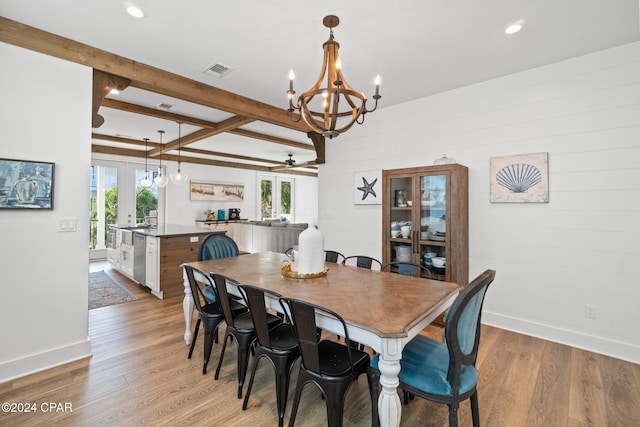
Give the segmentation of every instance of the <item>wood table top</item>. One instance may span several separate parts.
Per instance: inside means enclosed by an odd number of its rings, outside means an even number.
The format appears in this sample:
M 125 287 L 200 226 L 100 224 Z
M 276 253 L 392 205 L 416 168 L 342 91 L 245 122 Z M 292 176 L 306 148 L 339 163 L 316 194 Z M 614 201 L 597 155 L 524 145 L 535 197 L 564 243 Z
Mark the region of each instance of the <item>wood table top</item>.
M 323 277 L 308 279 L 296 279 L 283 276 L 281 272 L 282 261 L 290 259 L 283 254 L 272 252 L 261 252 L 241 256 L 205 261 L 191 262 L 187 264 L 206 273 L 214 272 L 234 279 L 241 283 L 266 288 L 287 297 L 303 300 L 332 310 L 341 315 L 348 323 L 365 328 L 382 337 L 405 337 L 409 329 L 434 311 L 440 303 L 460 290 L 458 284 L 377 271 L 331 263 L 327 263 L 328 271 Z

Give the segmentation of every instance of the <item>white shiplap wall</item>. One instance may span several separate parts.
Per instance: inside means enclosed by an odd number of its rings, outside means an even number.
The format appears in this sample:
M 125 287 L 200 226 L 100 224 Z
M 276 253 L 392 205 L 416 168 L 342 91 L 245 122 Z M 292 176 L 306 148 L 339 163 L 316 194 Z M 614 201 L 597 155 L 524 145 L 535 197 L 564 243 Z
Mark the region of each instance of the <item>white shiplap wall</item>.
M 444 153 L 470 168 L 470 278 L 487 268 L 497 269 L 497 278 L 487 296 L 483 318 L 487 323 L 640 363 L 640 225 L 640 43 L 635 43 L 379 110 L 368 117 L 365 125 L 354 129 L 327 144 L 327 164 L 321 167 L 319 183 L 320 226 L 325 235 L 325 246 L 349 254 L 364 254 L 381 258 L 381 206 L 353 205 L 351 183 L 355 171 L 429 165 Z M 489 202 L 489 157 L 538 152 L 549 152 L 550 203 L 543 204 L 493 204 Z M 596 320 L 585 318 L 585 304 L 596 305 Z

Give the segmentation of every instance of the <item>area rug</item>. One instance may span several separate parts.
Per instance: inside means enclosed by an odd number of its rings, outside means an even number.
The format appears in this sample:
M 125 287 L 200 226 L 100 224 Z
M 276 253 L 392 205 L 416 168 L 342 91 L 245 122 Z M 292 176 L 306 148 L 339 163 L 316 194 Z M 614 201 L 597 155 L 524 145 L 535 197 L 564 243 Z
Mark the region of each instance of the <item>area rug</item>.
M 89 299 L 88 308 L 91 309 L 113 305 L 127 302 L 137 300 L 135 296 L 119 284 L 114 281 L 103 271 L 99 271 L 90 273 L 89 282 Z

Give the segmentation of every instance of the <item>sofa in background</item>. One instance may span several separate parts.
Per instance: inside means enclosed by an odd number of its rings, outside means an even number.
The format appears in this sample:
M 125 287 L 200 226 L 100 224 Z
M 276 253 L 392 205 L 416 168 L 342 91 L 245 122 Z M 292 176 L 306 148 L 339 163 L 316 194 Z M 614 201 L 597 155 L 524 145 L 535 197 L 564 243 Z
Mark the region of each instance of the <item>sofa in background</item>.
M 224 230 L 228 236 L 232 238 L 237 244 L 240 251 L 252 253 L 266 251 L 270 251 L 283 253 L 288 249 L 298 244 L 298 237 L 300 233 L 308 227 L 308 223 L 284 223 L 278 220 L 256 221 L 250 221 L 243 220 L 239 221 L 196 221 L 197 226 L 209 228 L 213 230 Z

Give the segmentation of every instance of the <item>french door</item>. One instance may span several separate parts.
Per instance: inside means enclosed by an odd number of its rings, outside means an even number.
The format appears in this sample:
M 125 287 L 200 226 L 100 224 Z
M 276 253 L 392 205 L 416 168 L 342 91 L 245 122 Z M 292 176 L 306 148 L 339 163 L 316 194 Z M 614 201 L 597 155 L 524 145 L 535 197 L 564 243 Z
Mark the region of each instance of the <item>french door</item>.
M 295 218 L 294 207 L 294 179 L 271 175 L 258 175 L 258 186 L 259 190 L 258 197 L 258 213 L 257 217 L 263 220 L 270 219 L 285 219 L 290 222 L 294 222 Z

